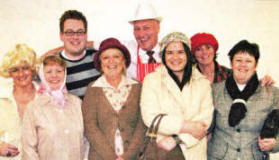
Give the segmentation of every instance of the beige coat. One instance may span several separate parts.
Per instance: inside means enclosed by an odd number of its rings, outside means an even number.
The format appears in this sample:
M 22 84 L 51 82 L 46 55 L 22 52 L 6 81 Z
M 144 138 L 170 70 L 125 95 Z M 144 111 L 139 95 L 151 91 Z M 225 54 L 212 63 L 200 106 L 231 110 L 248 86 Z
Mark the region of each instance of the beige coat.
M 195 138 L 189 134 L 180 134 L 179 132 L 182 126 L 184 120 L 197 121 L 201 120 L 205 122 L 209 127 L 212 120 L 213 111 L 213 107 L 210 83 L 203 75 L 194 68 L 193 67 L 192 77 L 189 83 L 185 85 L 182 92 L 177 85 L 168 73 L 166 68 L 162 64 L 152 73 L 146 76 L 144 80 L 143 85 L 141 97 L 141 108 L 143 120 L 146 125 L 150 126 L 151 122 L 156 115 L 160 113 L 164 113 L 168 115 L 162 119 L 159 129 L 159 135 L 158 140 L 166 135 L 170 135 L 177 134 L 184 144 L 180 145 L 186 159 L 195 160 L 205 160 L 208 158 L 206 156 L 207 142 L 206 138 L 199 140 Z
M 0 97 L 0 143 L 4 141 L 5 142 L 9 143 L 17 147 L 20 153 L 16 156 L 11 158 L 11 157 L 0 156 L 0 160 L 21 160 L 22 154 L 21 139 L 20 141 L 21 133 L 21 119 L 19 114 L 17 110 L 17 105 L 12 93 L 12 87 L 6 90 L 2 89 L 1 88 Z
M 77 97 L 73 95 L 69 94 L 65 94 L 65 103 L 64 108 L 60 108 L 51 97 L 44 95 L 39 95 L 37 99 L 31 102 L 25 112 L 23 117 L 22 132 L 23 156 L 23 160 L 79 160 L 83 159 L 84 155 L 83 149 L 84 145 L 83 136 L 83 122 L 81 110 L 81 100 Z
M 4 141 L 5 142 L 9 143 L 17 147 L 18 147 L 19 153 L 17 156 L 13 157 L 0 156 L 0 160 L 21 160 L 22 158 L 22 150 L 21 137 L 21 133 L 22 117 L 19 115 L 16 102 L 13 95 L 13 89 L 14 85 L 15 84 L 12 83 L 8 84 L 4 84 L 7 86 L 1 86 L 0 91 L 0 143 Z M 38 85 L 34 82 L 33 83 L 36 89 L 38 89 Z M 37 95 L 34 97 L 37 98 Z

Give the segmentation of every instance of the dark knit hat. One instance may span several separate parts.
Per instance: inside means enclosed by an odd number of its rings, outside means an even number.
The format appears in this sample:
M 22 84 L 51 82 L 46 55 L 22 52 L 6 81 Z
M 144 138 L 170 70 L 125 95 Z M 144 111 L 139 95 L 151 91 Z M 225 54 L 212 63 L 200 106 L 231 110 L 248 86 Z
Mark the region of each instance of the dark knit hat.
M 131 61 L 131 57 L 128 49 L 122 44 L 121 44 L 119 40 L 115 38 L 109 38 L 104 40 L 103 40 L 100 45 L 99 49 L 96 53 L 94 57 L 94 65 L 97 70 L 101 71 L 101 65 L 99 57 L 100 57 L 101 53 L 107 49 L 114 48 L 116 48 L 120 50 L 123 54 L 125 58 L 126 62 L 126 66 L 128 69 L 128 65 L 129 67 Z
M 191 52 L 194 53 L 196 49 L 202 45 L 207 44 L 211 45 L 214 49 L 215 54 L 218 49 L 218 42 L 214 36 L 212 34 L 208 33 L 198 33 L 196 34 L 195 35 L 191 37 Z

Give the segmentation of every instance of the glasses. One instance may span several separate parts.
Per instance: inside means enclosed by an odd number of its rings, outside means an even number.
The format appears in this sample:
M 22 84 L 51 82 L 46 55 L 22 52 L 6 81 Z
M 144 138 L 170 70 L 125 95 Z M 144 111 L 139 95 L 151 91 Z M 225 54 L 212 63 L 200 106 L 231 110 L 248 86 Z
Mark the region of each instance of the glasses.
M 75 35 L 80 36 L 84 36 L 86 33 L 86 31 L 82 30 L 75 31 L 71 30 L 68 30 L 63 32 L 67 37 L 71 37 Z

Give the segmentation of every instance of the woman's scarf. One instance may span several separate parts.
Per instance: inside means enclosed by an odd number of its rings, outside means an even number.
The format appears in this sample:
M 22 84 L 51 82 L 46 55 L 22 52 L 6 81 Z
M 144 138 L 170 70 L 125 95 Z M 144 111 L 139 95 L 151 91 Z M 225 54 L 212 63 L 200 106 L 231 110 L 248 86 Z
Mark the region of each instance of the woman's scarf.
M 66 85 L 66 68 L 65 71 L 65 76 L 64 80 L 59 89 L 55 90 L 53 90 L 51 89 L 46 81 L 43 70 L 45 65 L 41 64 L 38 75 L 39 75 L 41 81 L 39 90 L 37 91 L 41 94 L 45 94 L 53 98 L 55 102 L 59 105 L 60 108 L 63 108 L 65 103 L 65 99 L 64 94 L 67 93 Z
M 243 91 L 240 91 L 233 77 L 233 74 L 230 75 L 226 81 L 225 86 L 230 96 L 233 100 L 233 104 L 231 106 L 228 121 L 230 126 L 233 127 L 239 124 L 241 120 L 245 117 L 247 111 L 246 104 L 247 100 L 254 94 L 259 84 L 259 82 L 256 72 L 250 79 L 246 85 Z

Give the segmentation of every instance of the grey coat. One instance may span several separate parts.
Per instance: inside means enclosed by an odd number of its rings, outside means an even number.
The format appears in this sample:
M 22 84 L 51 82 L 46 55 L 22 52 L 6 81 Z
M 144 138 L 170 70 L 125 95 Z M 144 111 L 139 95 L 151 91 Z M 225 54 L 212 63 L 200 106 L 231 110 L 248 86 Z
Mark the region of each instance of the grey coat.
M 215 125 L 215 129 L 213 131 L 212 138 L 208 145 L 208 160 L 261 160 L 262 154 L 258 146 L 258 142 L 257 140 L 265 119 L 268 113 L 270 113 L 272 109 L 279 108 L 279 90 L 274 87 L 263 87 L 259 85 L 256 91 L 248 100 L 246 105 L 247 107 L 247 112 L 245 118 L 241 120 L 239 124 L 234 127 L 230 127 L 228 123 L 228 117 L 231 105 L 233 101 L 227 91 L 225 87 L 225 81 L 213 85 L 213 91 L 215 111 L 216 120 L 214 121 Z M 271 152 L 277 152 L 279 149 L 279 142 L 277 141 L 275 146 Z

